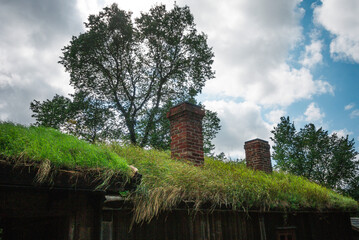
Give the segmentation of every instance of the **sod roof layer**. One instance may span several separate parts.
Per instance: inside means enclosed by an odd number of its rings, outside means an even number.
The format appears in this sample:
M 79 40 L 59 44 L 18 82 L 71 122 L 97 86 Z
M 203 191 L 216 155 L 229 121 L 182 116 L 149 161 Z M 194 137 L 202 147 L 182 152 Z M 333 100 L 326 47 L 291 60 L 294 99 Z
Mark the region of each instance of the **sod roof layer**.
M 211 208 L 224 208 L 239 211 L 249 211 L 255 209 L 263 212 L 276 210 L 285 211 L 354 211 L 358 210 L 358 204 L 355 200 L 341 195 L 304 178 L 281 172 L 266 173 L 249 169 L 242 163 L 221 161 L 206 157 L 204 167 L 196 167 L 185 161 L 171 160 L 169 151 L 147 150 L 129 145 L 112 144 L 102 145 L 91 145 L 72 136 L 63 134 L 56 130 L 40 127 L 26 127 L 9 123 L 0 123 L 0 152 L 1 160 L 11 161 L 14 165 L 33 162 L 54 168 L 81 169 L 98 169 L 103 179 L 102 184 L 106 184 L 106 179 L 116 174 L 128 177 L 131 173 L 129 165 L 135 166 L 142 175 L 142 179 L 136 190 L 120 194 L 133 203 L 134 209 L 134 218 L 136 222 L 149 221 L 161 212 L 170 210 L 185 202 L 191 203 L 191 208 L 195 211 L 204 206 Z

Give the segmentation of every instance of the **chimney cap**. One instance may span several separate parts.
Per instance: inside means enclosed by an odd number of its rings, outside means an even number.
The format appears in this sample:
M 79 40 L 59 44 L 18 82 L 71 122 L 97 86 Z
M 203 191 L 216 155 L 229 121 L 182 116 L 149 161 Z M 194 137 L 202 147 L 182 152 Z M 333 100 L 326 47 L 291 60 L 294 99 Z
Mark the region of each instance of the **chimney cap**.
M 179 103 L 171 108 L 174 108 L 184 104 L 193 106 L 194 107 L 202 109 L 201 106 L 194 104 L 188 101 L 184 101 L 184 102 Z
M 258 138 L 254 139 L 253 139 L 245 142 L 245 144 L 253 142 L 257 142 L 257 141 L 269 144 L 269 142 L 265 140 Z
M 185 102 L 178 104 L 171 108 L 167 114 L 167 118 L 171 118 L 175 116 L 184 112 L 191 112 L 197 115 L 201 118 L 203 118 L 205 114 L 205 112 L 201 107 L 201 106 L 196 105 L 189 102 Z

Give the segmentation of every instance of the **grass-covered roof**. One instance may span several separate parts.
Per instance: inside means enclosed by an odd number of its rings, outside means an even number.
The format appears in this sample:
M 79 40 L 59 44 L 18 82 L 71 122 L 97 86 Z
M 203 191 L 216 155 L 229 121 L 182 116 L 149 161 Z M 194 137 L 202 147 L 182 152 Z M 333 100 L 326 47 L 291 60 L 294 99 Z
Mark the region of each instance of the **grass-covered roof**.
M 188 202 L 197 209 L 204 205 L 214 207 L 225 207 L 237 210 L 247 211 L 253 209 L 264 211 L 273 209 L 291 211 L 308 209 L 320 211 L 327 210 L 341 210 L 350 211 L 357 210 L 358 205 L 356 201 L 300 177 L 280 172 L 269 174 L 259 171 L 249 170 L 244 164 L 231 162 L 227 162 L 206 158 L 204 167 L 196 167 L 181 161 L 171 159 L 169 152 L 153 150 L 146 150 L 132 146 L 123 146 L 116 144 L 96 146 L 88 144 L 73 137 L 51 129 L 31 127 L 29 128 L 2 122 L 0 126 L 0 153 L 3 159 L 10 159 L 14 161 L 39 161 L 50 160 L 54 166 L 58 166 L 107 169 L 124 174 L 129 174 L 128 165 L 134 165 L 142 176 L 142 181 L 135 191 L 126 197 L 134 203 L 135 221 L 150 220 L 161 211 L 169 210 L 184 202 Z
M 243 163 L 227 162 L 206 158 L 204 167 L 197 167 L 180 161 L 172 160 L 169 152 L 153 150 L 144 150 L 139 147 L 112 145 L 109 147 L 120 156 L 126 159 L 128 163 L 135 166 L 143 176 L 142 181 L 136 192 L 128 197 L 136 204 L 134 209 L 136 221 L 149 220 L 163 210 L 170 210 L 182 202 L 191 202 L 198 210 L 203 204 L 214 207 L 225 207 L 237 210 L 246 211 L 255 209 L 260 211 L 277 210 L 295 211 L 300 210 L 341 210 L 352 211 L 357 209 L 358 205 L 356 201 L 348 197 L 343 196 L 333 191 L 307 180 L 307 179 L 282 172 L 274 172 L 270 174 L 249 169 Z
M 89 174 L 94 175 L 96 179 L 92 179 L 99 183 L 99 187 L 106 188 L 110 180 L 114 178 L 121 179 L 124 183 L 132 173 L 125 159 L 122 158 L 104 146 L 100 146 L 92 145 L 73 136 L 65 134 L 51 128 L 37 127 L 27 127 L 20 125 L 16 125 L 12 123 L 0 122 L 0 160 L 4 163 L 10 163 L 17 167 L 33 165 L 38 168 L 36 180 L 39 184 L 46 181 L 51 181 L 50 177 L 52 170 L 65 169 L 75 170 L 83 175 Z

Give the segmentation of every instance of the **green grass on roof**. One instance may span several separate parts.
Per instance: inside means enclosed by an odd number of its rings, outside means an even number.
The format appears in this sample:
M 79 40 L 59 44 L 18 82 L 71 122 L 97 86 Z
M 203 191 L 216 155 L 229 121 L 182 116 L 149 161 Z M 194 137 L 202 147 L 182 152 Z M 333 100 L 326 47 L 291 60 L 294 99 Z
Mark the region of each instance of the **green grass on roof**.
M 170 210 L 181 202 L 192 202 L 197 210 L 204 204 L 214 207 L 228 207 L 233 209 L 246 211 L 252 209 L 264 211 L 272 209 L 291 211 L 292 210 L 348 210 L 356 210 L 358 206 L 357 202 L 307 180 L 303 178 L 281 172 L 274 172 L 270 175 L 260 171 L 249 170 L 244 164 L 227 162 L 206 158 L 204 167 L 200 168 L 180 161 L 170 159 L 170 153 L 153 150 L 145 150 L 131 146 L 121 146 L 113 144 L 111 149 L 127 160 L 129 164 L 135 165 L 143 176 L 142 181 L 136 192 L 128 197 L 135 203 L 134 213 L 136 222 L 149 221 L 161 211 Z
M 85 169 L 107 169 L 107 175 L 112 171 L 115 174 L 122 173 L 125 177 L 129 171 L 129 167 L 125 160 L 105 147 L 92 145 L 73 136 L 65 134 L 51 128 L 37 127 L 27 127 L 20 125 L 16 125 L 12 123 L 0 122 L 0 160 L 8 160 L 17 163 L 28 162 L 41 163 L 46 161 L 50 162 L 52 167 L 59 167 Z
M 0 160 L 8 160 L 16 163 L 31 162 L 39 163 L 50 162 L 52 167 L 84 168 L 107 169 L 105 179 L 111 172 L 114 174 L 121 173 L 126 175 L 129 171 L 128 165 L 134 165 L 142 176 L 142 180 L 135 192 L 127 196 L 134 204 L 134 220 L 138 222 L 150 220 L 162 211 L 169 210 L 184 202 L 194 205 L 194 210 L 199 209 L 204 205 L 213 207 L 224 207 L 246 211 L 253 209 L 264 211 L 276 209 L 284 211 L 314 209 L 319 211 L 328 210 L 357 210 L 358 206 L 357 202 L 307 180 L 303 178 L 280 172 L 269 174 L 248 169 L 244 164 L 214 160 L 206 157 L 204 167 L 196 167 L 181 161 L 171 159 L 169 152 L 153 150 L 146 150 L 132 146 L 123 146 L 116 144 L 97 146 L 89 144 L 74 137 L 49 128 L 35 127 L 26 127 L 9 123 L 0 123 Z

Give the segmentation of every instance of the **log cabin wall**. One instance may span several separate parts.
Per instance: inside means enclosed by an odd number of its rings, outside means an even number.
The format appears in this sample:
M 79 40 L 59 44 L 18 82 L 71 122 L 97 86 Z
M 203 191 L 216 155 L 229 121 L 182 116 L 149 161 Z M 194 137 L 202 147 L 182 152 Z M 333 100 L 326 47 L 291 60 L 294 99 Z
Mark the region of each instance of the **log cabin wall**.
M 349 213 L 341 212 L 333 212 L 321 213 L 308 211 L 289 214 L 281 213 L 268 213 L 264 215 L 266 230 L 266 234 L 267 240 L 280 240 L 277 233 L 285 229 L 289 230 L 293 230 L 295 234 L 295 238 L 293 240 L 343 240 L 352 240 L 352 233 Z
M 100 239 L 102 206 L 103 194 L 91 192 L 87 192 L 49 189 L 37 190 L 33 188 L 17 188 L 13 186 L 9 187 L 0 187 L 0 227 L 3 231 L 2 236 L 2 240 L 18 239 L 57 240 L 75 240 L 83 239 L 85 240 Z
M 259 228 L 258 221 L 258 216 L 254 215 L 248 218 L 248 216 L 231 211 L 228 211 L 209 213 L 188 214 L 188 211 L 184 210 L 177 210 L 166 214 L 162 214 L 158 217 L 154 219 L 149 223 L 138 224 L 134 224 L 130 231 L 131 223 L 131 210 L 125 211 L 113 211 L 113 232 L 112 239 L 116 240 L 125 239 L 138 240 L 136 239 L 147 240 L 159 240 L 164 239 L 179 240 L 220 239 L 260 239 L 260 236 L 257 230 Z
M 111 226 L 103 236 L 102 240 L 118 240 L 122 239 L 135 240 L 225 240 L 279 240 L 283 239 L 302 240 L 352 240 L 351 226 L 348 213 L 317 213 L 311 212 L 291 214 L 281 213 L 269 213 L 263 214 L 252 212 L 248 214 L 243 212 L 238 212 L 227 210 L 213 211 L 215 212 L 203 212 L 195 214 L 189 214 L 187 210 L 176 210 L 162 214 L 148 223 L 138 224 L 134 224 L 131 230 L 131 219 L 132 215 L 130 210 L 106 210 L 103 216 L 107 215 L 106 226 Z

